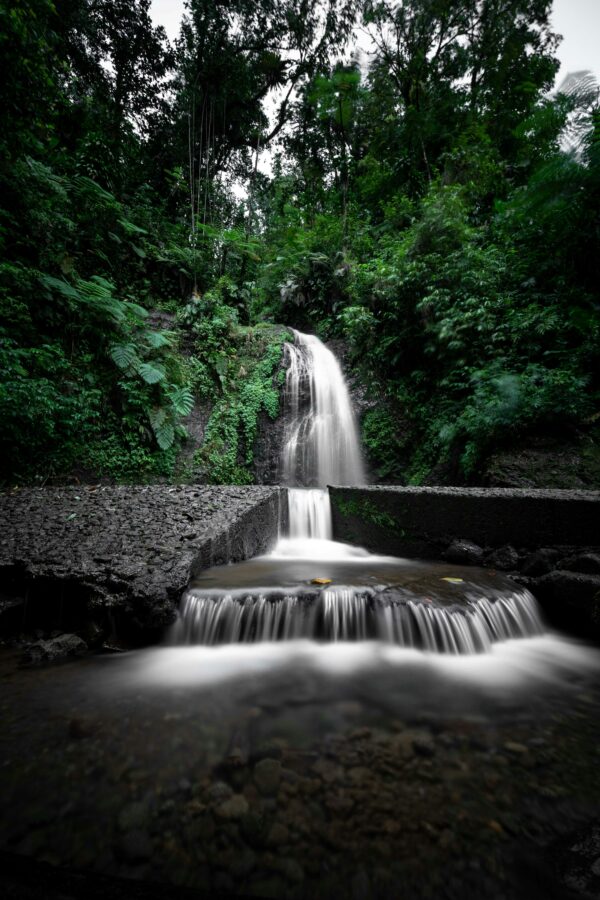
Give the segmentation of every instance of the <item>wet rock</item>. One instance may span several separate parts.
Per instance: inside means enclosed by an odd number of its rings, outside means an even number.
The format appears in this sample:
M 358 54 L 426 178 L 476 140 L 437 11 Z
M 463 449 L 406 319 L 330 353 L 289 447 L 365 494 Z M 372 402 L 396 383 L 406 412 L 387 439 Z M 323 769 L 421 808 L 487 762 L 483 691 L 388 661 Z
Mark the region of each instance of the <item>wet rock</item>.
M 289 833 L 287 828 L 279 822 L 275 822 L 271 827 L 266 838 L 266 844 L 270 847 L 276 847 L 287 844 L 289 841 Z
M 600 575 L 592 575 L 563 570 L 556 570 L 536 579 L 533 588 L 535 595 L 541 602 L 552 610 L 559 612 L 564 612 L 565 608 L 579 612 L 579 624 L 590 624 L 596 627 L 600 626 Z
M 28 646 L 22 654 L 22 661 L 27 664 L 38 664 L 54 662 L 73 657 L 85 655 L 89 649 L 86 644 L 79 636 L 72 634 L 63 634 L 48 640 L 41 640 Z
M 519 556 L 515 549 L 510 545 L 506 545 L 495 550 L 486 557 L 485 562 L 487 566 L 504 571 L 509 571 L 517 568 L 519 561 Z
M 508 741 L 504 743 L 504 749 L 510 753 L 514 755 L 520 755 L 525 754 L 529 752 L 527 746 L 519 742 L 512 741 Z
M 153 844 L 148 834 L 144 831 L 140 829 L 135 829 L 123 835 L 116 845 L 115 848 L 116 855 L 125 862 L 132 863 L 149 859 L 153 853 Z
M 125 832 L 130 832 L 142 828 L 146 823 L 148 816 L 148 804 L 144 802 L 135 802 L 129 804 L 122 809 L 118 818 L 118 825 L 121 830 Z
M 482 565 L 484 560 L 484 553 L 481 547 L 476 544 L 469 541 L 457 539 L 450 544 L 442 556 L 450 562 L 454 563 L 470 565 Z
M 550 572 L 559 556 L 558 551 L 550 548 L 542 548 L 530 554 L 525 558 L 519 570 L 525 575 L 534 577 L 544 575 Z
M 600 574 L 600 554 L 592 553 L 584 553 L 565 561 L 561 564 L 561 568 L 571 571 L 587 574 Z
M 279 760 L 270 758 L 266 758 L 255 764 L 253 775 L 255 783 L 261 794 L 267 796 L 276 794 L 279 788 L 281 777 L 281 764 Z
M 220 803 L 228 799 L 232 796 L 233 792 L 232 788 L 226 782 L 216 782 L 208 789 L 208 795 L 210 800 L 215 803 Z
M 247 800 L 243 795 L 235 794 L 215 808 L 215 815 L 219 818 L 225 820 L 237 820 L 242 818 L 248 813 L 249 807 Z
M 435 753 L 435 742 L 429 737 L 425 736 L 415 738 L 412 743 L 413 750 L 416 755 L 425 758 L 431 758 Z
M 284 858 L 277 861 L 277 870 L 289 881 L 298 884 L 304 880 L 304 871 L 301 865 L 295 859 L 289 858 Z
M 268 824 L 266 818 L 261 812 L 255 811 L 250 811 L 240 819 L 240 830 L 243 836 L 252 847 L 260 847 L 264 842 L 266 836 Z

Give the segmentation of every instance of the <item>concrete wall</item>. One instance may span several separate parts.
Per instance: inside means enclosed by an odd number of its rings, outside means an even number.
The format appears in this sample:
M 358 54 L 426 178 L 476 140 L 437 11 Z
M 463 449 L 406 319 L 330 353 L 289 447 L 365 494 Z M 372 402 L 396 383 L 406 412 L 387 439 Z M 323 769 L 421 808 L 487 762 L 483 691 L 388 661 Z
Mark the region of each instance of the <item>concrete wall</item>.
M 600 544 L 600 492 L 544 490 L 369 486 L 365 487 L 330 487 L 332 506 L 334 535 L 336 539 L 360 544 L 375 552 L 430 558 L 438 558 L 452 540 L 457 538 L 471 541 L 484 548 L 495 548 L 507 545 L 531 549 L 547 546 L 587 546 Z
M 515 581 L 531 590 L 542 605 L 550 624 L 586 638 L 600 639 L 600 492 L 587 491 L 457 488 L 411 488 L 375 486 L 360 488 L 331 487 L 334 538 L 364 546 L 374 552 L 423 559 L 445 559 L 458 564 L 483 566 L 504 571 Z
M 288 509 L 279 487 L 182 485 L 90 486 L 22 489 L 0 494 L 0 636 L 7 615 L 21 617 L 24 628 L 38 627 L 40 617 L 50 626 L 54 614 L 43 616 L 44 609 L 64 617 L 67 609 L 73 617 L 89 615 L 105 628 L 107 620 L 124 630 L 144 632 L 159 630 L 174 619 L 178 603 L 192 573 L 206 566 L 244 559 L 267 551 L 277 540 L 280 513 Z M 52 627 L 65 627 L 58 620 Z

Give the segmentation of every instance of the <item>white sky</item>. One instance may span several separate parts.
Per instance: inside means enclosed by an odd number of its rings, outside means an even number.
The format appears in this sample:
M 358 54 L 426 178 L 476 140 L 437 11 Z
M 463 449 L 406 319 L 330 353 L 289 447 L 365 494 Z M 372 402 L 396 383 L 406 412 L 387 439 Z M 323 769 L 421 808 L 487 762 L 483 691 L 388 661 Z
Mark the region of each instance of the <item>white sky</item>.
M 559 85 L 567 73 L 583 70 L 592 70 L 600 80 L 600 0 L 554 0 L 552 19 L 554 30 L 564 37 L 558 49 L 558 56 L 561 61 L 561 67 L 557 79 Z M 171 40 L 177 37 L 184 6 L 184 0 L 152 0 L 151 15 L 156 24 L 162 24 Z

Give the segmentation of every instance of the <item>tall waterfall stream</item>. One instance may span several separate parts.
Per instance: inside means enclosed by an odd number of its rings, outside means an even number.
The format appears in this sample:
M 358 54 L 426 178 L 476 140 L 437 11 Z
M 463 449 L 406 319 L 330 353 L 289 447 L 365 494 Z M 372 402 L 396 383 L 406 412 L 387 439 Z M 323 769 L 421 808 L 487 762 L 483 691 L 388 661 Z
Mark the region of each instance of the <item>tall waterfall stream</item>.
M 354 413 L 341 367 L 332 352 L 315 336 L 294 332 L 294 343 L 285 344 L 287 369 L 284 402 L 286 429 L 281 465 L 282 480 L 288 487 L 288 530 L 269 555 L 232 565 L 207 569 L 191 584 L 182 601 L 180 616 L 170 633 L 170 643 L 207 645 L 312 639 L 323 642 L 375 640 L 424 650 L 460 654 L 489 651 L 494 642 L 540 634 L 544 631 L 534 596 L 505 578 L 487 571 L 369 554 L 365 549 L 333 541 L 328 484 L 364 485 L 366 478 Z

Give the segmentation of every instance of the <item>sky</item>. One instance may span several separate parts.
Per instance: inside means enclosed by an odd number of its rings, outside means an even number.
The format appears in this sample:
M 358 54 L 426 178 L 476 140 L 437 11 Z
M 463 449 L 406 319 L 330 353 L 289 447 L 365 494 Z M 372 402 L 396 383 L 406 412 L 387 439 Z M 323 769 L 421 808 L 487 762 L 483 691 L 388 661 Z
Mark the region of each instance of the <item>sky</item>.
M 552 19 L 554 30 L 563 36 L 563 40 L 557 52 L 562 65 L 555 82 L 559 85 L 568 73 L 583 70 L 592 70 L 600 81 L 600 0 L 554 0 Z M 151 0 L 151 14 L 156 24 L 162 24 L 171 40 L 175 39 L 179 31 L 179 25 L 184 6 L 183 0 Z

